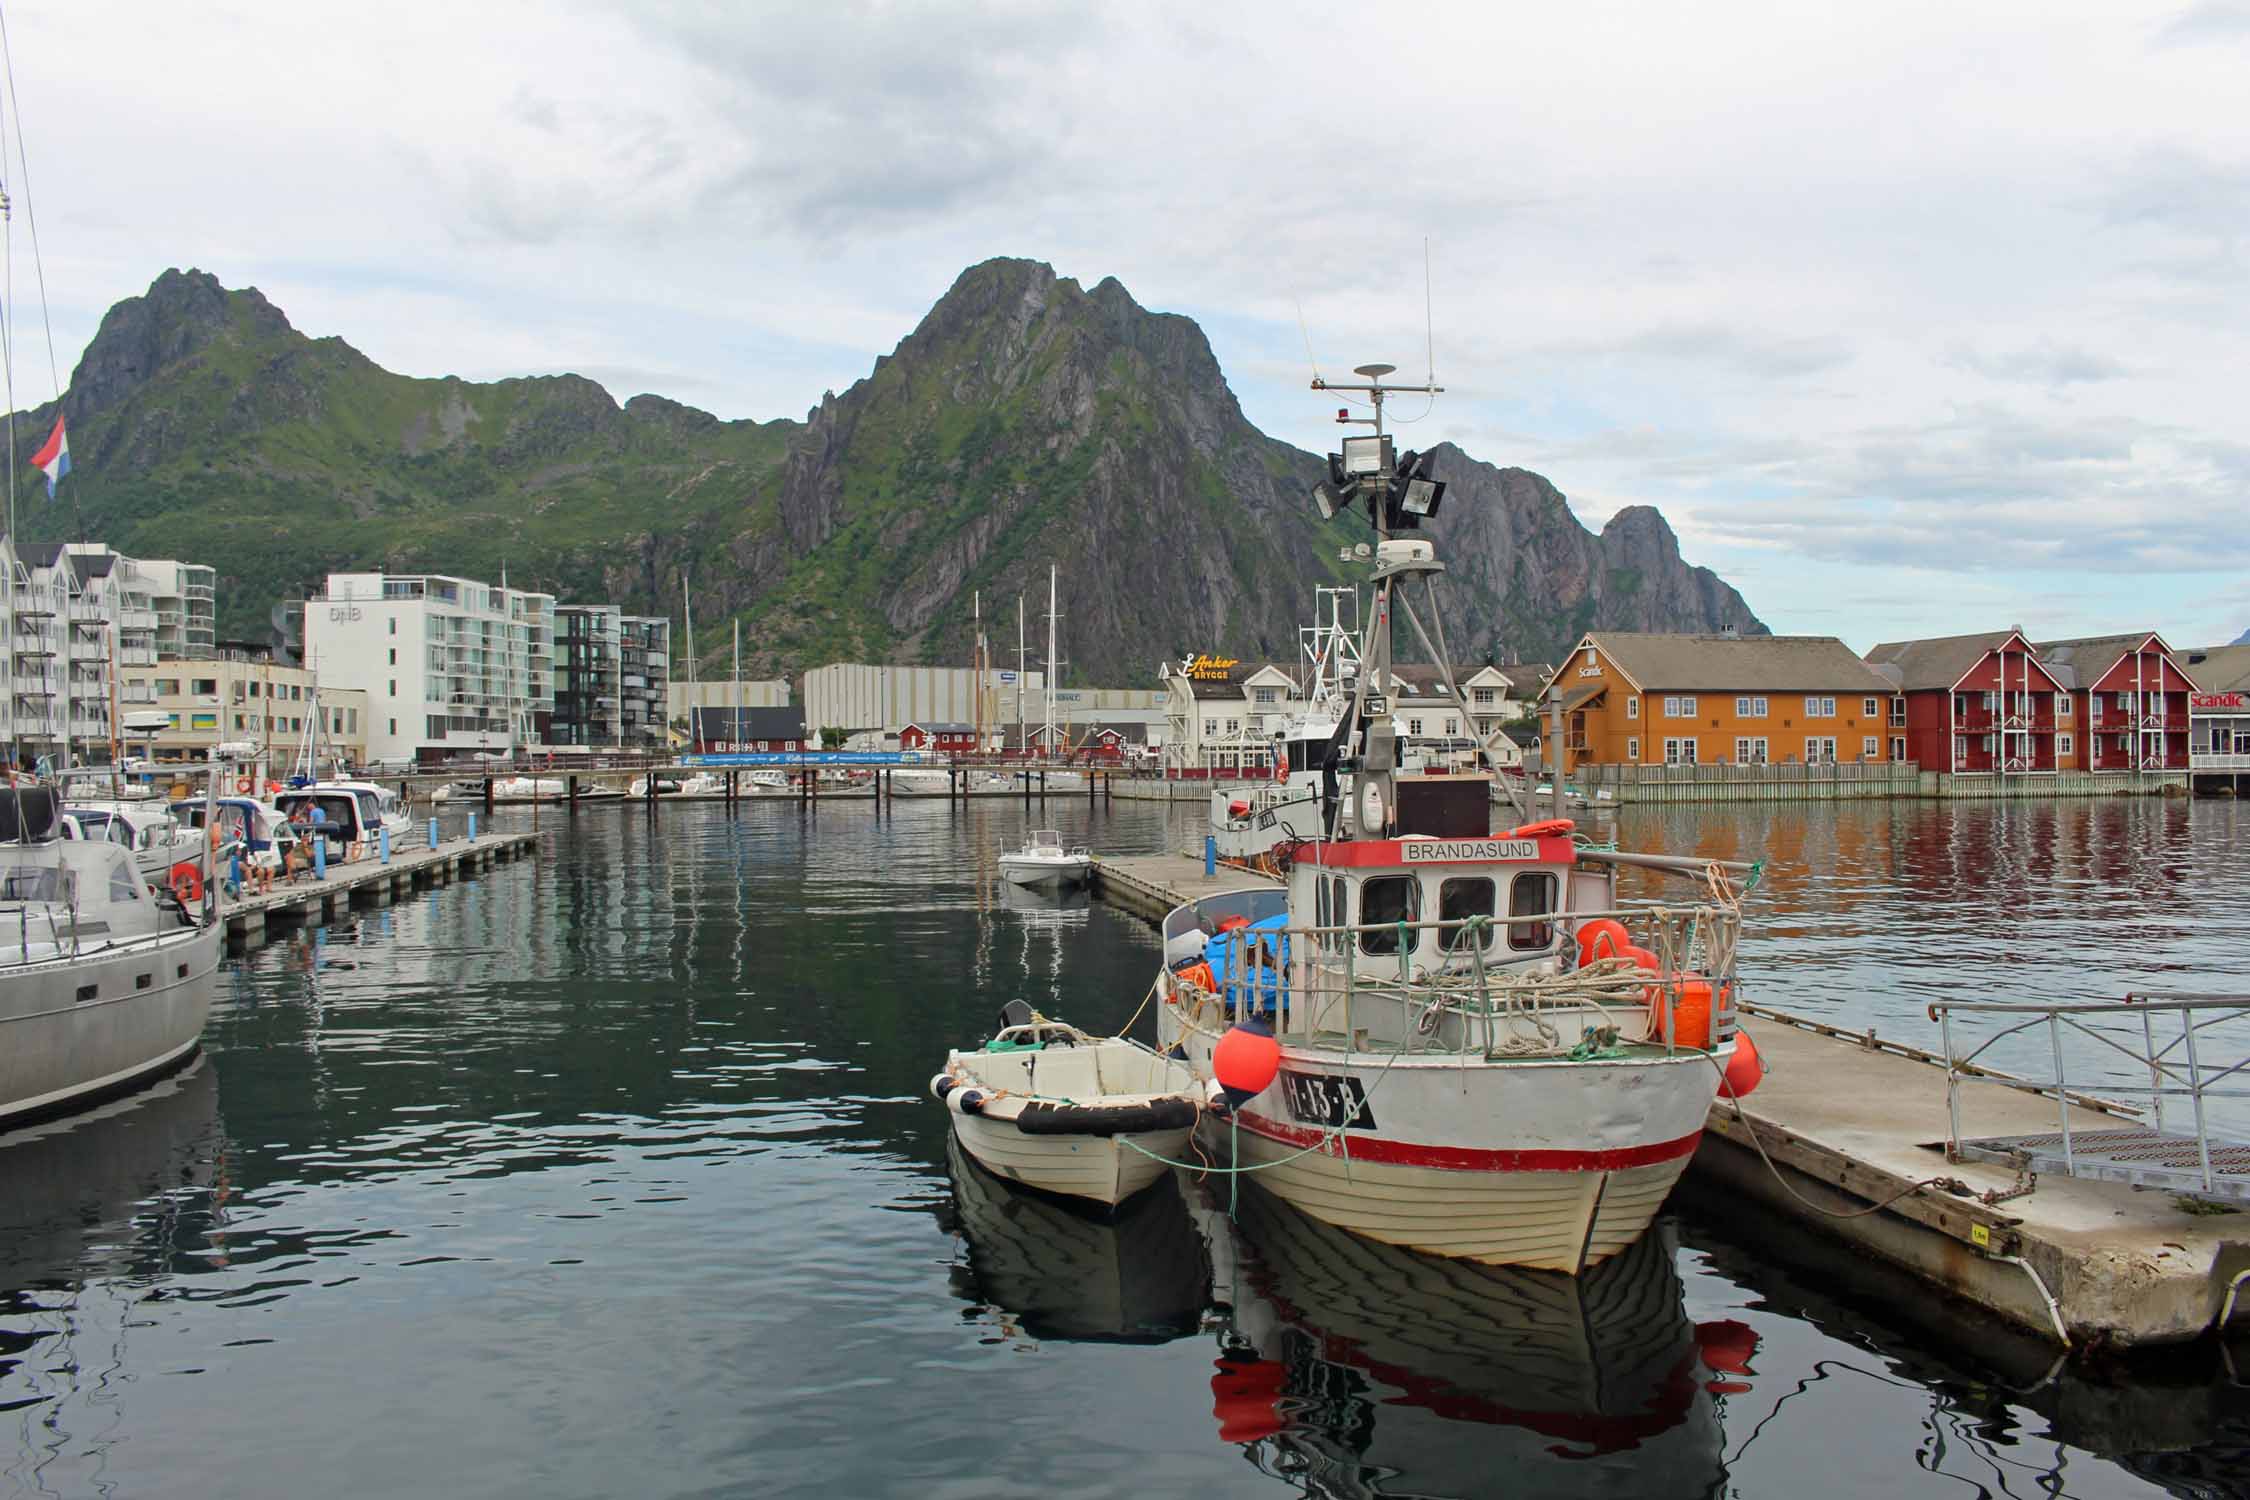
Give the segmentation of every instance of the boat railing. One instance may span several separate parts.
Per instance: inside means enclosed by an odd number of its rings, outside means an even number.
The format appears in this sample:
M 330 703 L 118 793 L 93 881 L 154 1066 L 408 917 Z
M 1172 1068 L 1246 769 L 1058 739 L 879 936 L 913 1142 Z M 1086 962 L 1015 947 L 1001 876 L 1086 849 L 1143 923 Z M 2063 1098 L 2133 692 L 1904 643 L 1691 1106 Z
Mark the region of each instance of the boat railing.
M 2214 1046 L 2240 1048 L 2250 1013 L 2250 994 L 2187 994 L 2136 992 L 2117 1002 L 2066 1003 L 1932 1002 L 1927 1014 L 1938 1023 L 1947 1071 L 1950 1158 L 2012 1162 L 2020 1167 L 2162 1187 L 2250 1203 L 2250 1144 L 2215 1136 L 2211 1116 L 2215 1101 L 2250 1098 L 2250 1054 L 2213 1057 Z M 1961 1098 L 1964 1085 L 1987 1084 L 2053 1099 L 2057 1109 L 2055 1132 L 1964 1138 Z M 2043 1034 L 2052 1064 L 2051 1079 L 1994 1070 L 1977 1061 L 2011 1038 Z M 2079 1062 L 2076 1082 L 2099 1089 L 2099 1098 L 2072 1087 L 2067 1053 L 2088 1043 L 2095 1055 L 2147 1082 L 2126 1081 Z M 1965 1051 L 1956 1050 L 1955 1017 L 1996 1017 L 1999 1029 Z M 2120 1106 L 2146 1112 L 2147 1119 L 2119 1121 Z M 2103 1117 L 2093 1122 L 2073 1118 L 2073 1105 Z
M 1741 913 L 1718 905 L 1700 905 L 1277 927 L 1236 927 L 1222 934 L 1223 969 L 1205 985 L 1191 962 L 1166 970 L 1163 983 L 1188 1014 L 1229 1023 L 1260 1017 L 1284 1037 L 1338 1032 L 1360 1049 L 1367 1019 L 1408 1020 L 1395 1041 L 1403 1051 L 1481 1053 L 1488 1058 L 1567 1052 L 1580 1045 L 1614 1046 L 1617 1036 L 1600 1037 L 1607 1020 L 1565 1038 L 1555 1027 L 1557 1017 L 1639 1011 L 1651 1018 L 1645 1038 L 1671 1052 L 1715 1046 L 1732 1036 Z M 1600 918 L 1623 924 L 1639 952 L 1578 963 L 1570 931 Z M 1529 951 L 1494 946 L 1520 930 L 1541 940 Z M 1438 955 L 1426 954 L 1423 934 L 1439 933 Z

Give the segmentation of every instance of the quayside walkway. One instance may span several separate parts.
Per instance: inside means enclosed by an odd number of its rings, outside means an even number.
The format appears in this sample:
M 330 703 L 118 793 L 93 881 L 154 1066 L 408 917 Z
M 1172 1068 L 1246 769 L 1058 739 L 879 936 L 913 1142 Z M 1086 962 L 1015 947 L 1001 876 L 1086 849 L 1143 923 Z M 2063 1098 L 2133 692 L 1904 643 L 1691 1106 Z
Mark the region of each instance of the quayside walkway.
M 1742 1019 L 1767 1065 L 1763 1084 L 1745 1101 L 1715 1099 L 1692 1170 L 1705 1183 L 1758 1202 L 1788 1220 L 1905 1269 L 1933 1287 L 2074 1351 L 2174 1344 L 2199 1338 L 2231 1314 L 2231 1327 L 2250 1325 L 2250 1213 L 2215 1212 L 2173 1192 L 2141 1190 L 2123 1183 L 2040 1174 L 2033 1187 L 2015 1164 L 1949 1159 L 1948 1073 L 1941 1056 L 1893 1041 L 1746 1003 Z M 1152 921 L 1183 900 L 1268 882 L 1262 876 L 1223 867 L 1211 876 L 1197 857 L 1152 855 L 1097 860 L 1094 890 L 1102 899 Z M 2051 1095 L 1996 1087 L 1960 1090 L 1961 1138 L 2026 1137 L 2056 1130 L 2057 1102 Z M 2089 1132 L 2135 1120 L 2122 1106 L 2073 1094 L 2072 1114 Z
M 325 922 L 353 906 L 384 906 L 420 887 L 448 883 L 537 849 L 538 835 L 530 832 L 510 832 L 447 840 L 436 846 L 394 851 L 387 863 L 372 858 L 328 867 L 324 878 L 306 874 L 294 882 L 277 880 L 268 892 L 221 897 L 218 912 L 227 929 L 229 945 L 246 948 L 262 945 L 271 928 Z

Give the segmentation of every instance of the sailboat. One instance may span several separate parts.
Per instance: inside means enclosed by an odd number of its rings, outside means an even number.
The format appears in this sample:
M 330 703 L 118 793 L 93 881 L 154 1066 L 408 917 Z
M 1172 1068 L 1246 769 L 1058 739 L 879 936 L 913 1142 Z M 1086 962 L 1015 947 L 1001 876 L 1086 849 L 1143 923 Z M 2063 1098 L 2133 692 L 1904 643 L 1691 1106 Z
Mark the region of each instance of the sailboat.
M 1366 365 L 1362 383 L 1315 388 L 1359 393 L 1373 405 L 1372 436 L 1350 436 L 1316 497 L 1327 514 L 1364 505 L 1373 529 L 1370 609 L 1357 650 L 1361 665 L 1330 741 L 1333 766 L 1351 775 L 1351 795 L 1332 799 L 1332 822 L 1291 851 L 1279 885 L 1262 883 L 1184 903 L 1164 918 L 1159 1042 L 1226 1089 L 1230 1108 L 1205 1115 L 1203 1135 L 1278 1197 L 1321 1222 L 1406 1249 L 1472 1261 L 1580 1273 L 1621 1252 L 1644 1234 L 1693 1153 L 1735 1043 L 1732 999 L 1742 915 L 1725 867 L 1707 860 L 1620 853 L 1576 841 L 1572 821 L 1518 804 L 1519 827 L 1491 827 L 1491 772 L 1407 771 L 1391 715 L 1393 623 L 1403 617 L 1439 670 L 1464 723 L 1474 720 L 1452 676 L 1434 582 L 1443 569 L 1432 542 L 1414 534 L 1443 498 L 1423 456 L 1395 456 L 1380 423 L 1385 395 L 1437 388 L 1383 383 L 1393 366 Z M 1627 909 L 1617 899 L 1616 869 L 1626 862 L 1694 878 L 1703 898 Z

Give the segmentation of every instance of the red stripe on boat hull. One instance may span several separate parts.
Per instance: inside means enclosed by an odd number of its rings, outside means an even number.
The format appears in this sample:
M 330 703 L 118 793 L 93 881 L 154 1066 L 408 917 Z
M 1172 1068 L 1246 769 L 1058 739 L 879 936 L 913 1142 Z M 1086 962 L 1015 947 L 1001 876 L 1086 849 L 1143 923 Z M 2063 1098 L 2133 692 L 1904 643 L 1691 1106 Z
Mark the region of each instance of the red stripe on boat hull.
M 1674 1140 L 1608 1149 L 1534 1149 L 1500 1150 L 1425 1145 L 1350 1134 L 1329 1144 L 1322 1154 L 1366 1162 L 1470 1172 L 1583 1172 L 1614 1171 L 1671 1161 L 1693 1154 L 1703 1132 L 1699 1129 Z M 1243 1128 L 1282 1144 L 1303 1149 L 1323 1139 L 1327 1132 L 1284 1123 L 1245 1113 L 1239 1116 Z

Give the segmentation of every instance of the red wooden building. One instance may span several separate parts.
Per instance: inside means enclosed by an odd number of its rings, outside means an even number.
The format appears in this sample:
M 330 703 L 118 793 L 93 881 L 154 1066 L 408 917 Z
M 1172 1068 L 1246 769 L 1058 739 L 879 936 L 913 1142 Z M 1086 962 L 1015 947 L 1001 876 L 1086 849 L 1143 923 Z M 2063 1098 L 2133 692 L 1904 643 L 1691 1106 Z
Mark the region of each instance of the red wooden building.
M 900 749 L 906 751 L 929 751 L 948 754 L 974 754 L 978 749 L 976 728 L 972 724 L 949 722 L 909 723 L 901 729 L 899 736 Z
M 2196 688 L 2169 647 L 2153 631 L 2043 643 L 2037 648 L 2043 661 L 2068 687 L 2058 734 L 2058 750 L 2063 767 L 2103 773 L 2188 770 L 2190 752 L 2190 696 Z
M 1882 644 L 1867 653 L 1868 663 L 1898 686 L 1891 735 L 1905 737 L 1907 757 L 1923 769 L 1962 774 L 2028 775 L 2051 774 L 2058 770 L 2058 718 L 2068 693 L 2019 630 Z

